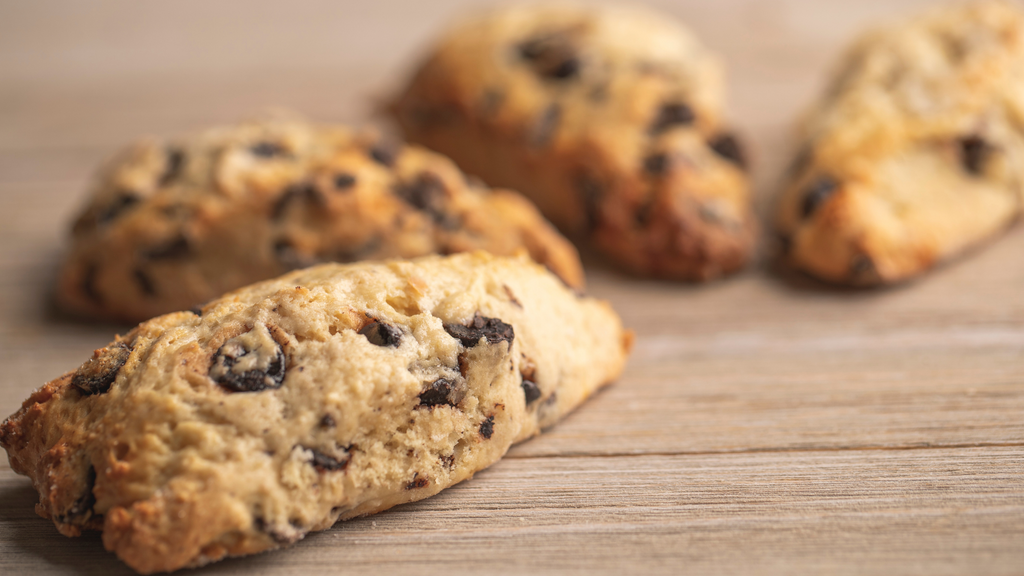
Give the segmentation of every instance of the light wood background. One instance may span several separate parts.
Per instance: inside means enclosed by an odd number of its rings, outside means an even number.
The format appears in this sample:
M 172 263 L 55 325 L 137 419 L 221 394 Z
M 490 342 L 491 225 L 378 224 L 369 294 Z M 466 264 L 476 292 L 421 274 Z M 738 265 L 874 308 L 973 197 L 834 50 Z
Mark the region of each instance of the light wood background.
M 592 292 L 612 301 L 639 337 L 631 364 L 622 379 L 543 436 L 514 448 L 505 460 L 437 497 L 315 534 L 287 550 L 214 564 L 197 574 L 681 574 L 1024 574 L 1024 229 L 1016 229 L 981 251 L 908 286 L 872 292 L 844 291 L 777 274 L 761 263 L 735 279 L 701 287 L 631 280 L 595 265 L 589 269 Z M 34 387 L 76 366 L 123 327 L 79 324 L 52 311 L 47 296 L 68 226 L 95 165 L 118 147 L 142 134 L 173 135 L 243 118 L 268 107 L 292 107 L 315 119 L 363 123 L 442 24 L 480 2 L 395 0 L 373 2 L 206 0 L 61 2 L 0 0 L 0 416 L 13 412 Z M 929 2 L 905 0 L 692 0 L 654 3 L 687 22 L 730 63 L 731 108 L 754 148 L 759 202 L 764 210 L 791 148 L 792 125 L 823 84 L 830 64 L 855 31 L 870 23 L 912 12 Z M 33 513 L 35 492 L 3 462 L 0 466 L 0 574 L 129 574 L 95 535 L 69 540 Z

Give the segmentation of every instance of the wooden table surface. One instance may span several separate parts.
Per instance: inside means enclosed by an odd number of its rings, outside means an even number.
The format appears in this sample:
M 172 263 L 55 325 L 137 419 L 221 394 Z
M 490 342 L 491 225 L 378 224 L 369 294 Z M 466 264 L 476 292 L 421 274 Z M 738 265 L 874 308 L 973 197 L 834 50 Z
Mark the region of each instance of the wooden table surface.
M 652 574 L 656 573 L 783 574 L 1024 574 L 1024 228 L 1018 228 L 975 254 L 906 287 L 868 292 L 843 291 L 775 273 L 763 263 L 730 280 L 700 287 L 632 280 L 594 264 L 589 270 L 592 293 L 610 299 L 639 338 L 624 377 L 545 434 L 513 449 L 504 461 L 433 498 L 314 534 L 287 550 L 217 563 L 198 574 L 406 573 L 411 574 Z M 72 215 L 98 162 L 140 134 L 170 136 L 244 118 L 269 107 L 292 107 L 317 120 L 366 123 L 376 100 L 395 86 L 442 24 L 469 8 L 470 0 L 360 2 L 219 0 L 57 2 L 0 0 L 0 416 L 12 413 L 35 387 L 75 366 L 124 327 L 73 322 L 51 310 L 48 293 Z M 756 157 L 757 202 L 765 209 L 792 146 L 793 123 L 818 92 L 842 44 L 865 24 L 916 11 L 927 2 L 903 0 L 691 0 L 656 4 L 683 19 L 728 60 L 733 116 L 748 136 Z M 69 540 L 33 513 L 36 492 L 4 462 L 0 466 L 0 574 L 130 574 L 93 534 Z

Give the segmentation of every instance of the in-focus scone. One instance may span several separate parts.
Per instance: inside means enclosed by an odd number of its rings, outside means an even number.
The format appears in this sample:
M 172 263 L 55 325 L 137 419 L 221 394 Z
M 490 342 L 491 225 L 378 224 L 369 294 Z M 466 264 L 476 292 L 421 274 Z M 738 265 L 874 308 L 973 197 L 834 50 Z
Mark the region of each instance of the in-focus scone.
M 797 268 L 827 281 L 856 285 L 874 285 L 905 280 L 996 234 L 1019 216 L 1024 202 L 1024 11 L 1011 2 L 985 1 L 937 9 L 911 22 L 869 33 L 850 49 L 828 94 L 806 121 L 804 148 L 794 165 L 778 208 L 778 223 L 786 259 Z
M 465 21 L 443 37 L 391 108 L 407 138 L 450 156 L 466 171 L 494 185 L 514 188 L 532 199 L 549 219 L 573 237 L 587 240 L 620 266 L 637 274 L 679 279 L 709 279 L 735 271 L 747 263 L 755 240 L 744 154 L 735 134 L 722 121 L 721 66 L 691 34 L 668 18 L 635 8 L 613 7 L 594 8 L 522 6 Z
M 491 191 L 469 182 L 448 159 L 421 149 L 389 143 L 370 133 L 356 133 L 340 126 L 316 125 L 293 119 L 273 118 L 214 130 L 177 143 L 143 142 L 127 150 L 102 173 L 88 206 L 75 223 L 71 246 L 59 280 L 58 299 L 65 309 L 82 315 L 135 322 L 203 303 L 233 289 L 319 262 L 408 257 L 482 249 L 507 256 L 522 248 L 574 287 L 582 287 L 583 273 L 574 247 L 551 226 L 526 199 L 510 191 Z
M 101 350 L 85 365 L 41 387 L 0 429 L 0 443 L 7 449 L 13 469 L 31 477 L 40 494 L 39 513 L 52 519 L 63 534 L 76 535 L 84 528 L 102 529 L 104 544 L 140 573 L 170 570 L 282 546 L 333 523 L 430 496 L 498 460 L 512 444 L 535 435 L 620 374 L 632 339 L 608 304 L 576 295 L 546 269 L 525 258 L 500 258 L 477 252 L 412 261 L 320 265 L 239 290 L 204 306 L 201 313 L 178 312 L 147 321 Z

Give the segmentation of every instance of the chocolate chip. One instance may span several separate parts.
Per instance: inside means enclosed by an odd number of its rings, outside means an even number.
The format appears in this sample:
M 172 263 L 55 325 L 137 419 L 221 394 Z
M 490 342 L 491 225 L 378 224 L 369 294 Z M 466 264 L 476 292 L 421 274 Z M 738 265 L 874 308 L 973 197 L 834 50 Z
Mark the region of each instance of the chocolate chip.
M 799 151 L 787 169 L 787 174 L 792 177 L 798 176 L 811 162 L 813 158 L 813 153 L 811 147 L 808 145 L 804 145 Z
M 289 186 L 283 191 L 272 207 L 271 212 L 271 219 L 279 221 L 286 211 L 288 207 L 293 201 L 297 201 L 315 204 L 323 204 L 324 200 L 320 194 L 319 190 L 312 183 L 298 183 Z
M 570 57 L 563 60 L 548 72 L 548 76 L 553 79 L 563 80 L 572 78 L 579 74 L 581 63 L 579 59 Z
M 486 439 L 490 439 L 492 437 L 494 429 L 494 416 L 488 416 L 480 425 L 479 430 L 480 434 Z
M 808 218 L 830 197 L 839 189 L 839 183 L 829 176 L 820 176 L 805 190 L 801 207 L 801 211 L 803 218 Z
M 395 146 L 389 143 L 379 143 L 369 149 L 369 154 L 372 159 L 382 165 L 389 167 L 393 166 L 398 154 Z
M 486 317 L 477 312 L 468 326 L 457 324 L 443 324 L 445 331 L 458 340 L 467 348 L 475 347 L 481 338 L 486 338 L 488 343 L 495 344 L 504 341 L 511 345 L 514 339 L 514 331 L 512 326 L 499 319 Z
M 148 260 L 172 260 L 184 258 L 191 254 L 191 247 L 189 241 L 183 234 L 179 235 L 164 243 L 144 251 L 140 254 L 142 258 Z
M 524 378 L 522 381 L 521 386 L 524 392 L 525 400 L 526 404 L 528 405 L 539 399 L 541 395 L 541 391 L 536 382 Z
M 272 250 L 279 261 L 283 261 L 287 259 L 287 253 L 293 251 L 294 249 L 290 240 L 284 239 L 277 239 L 273 245 Z
M 419 396 L 420 406 L 432 408 L 436 406 L 445 405 L 455 406 L 463 398 L 464 394 L 454 382 L 444 378 L 439 378 L 428 385 Z
M 644 159 L 644 170 L 649 174 L 653 176 L 660 176 L 665 173 L 669 165 L 669 157 L 663 153 L 655 153 L 648 156 Z
M 790 236 L 786 234 L 781 233 L 776 236 L 777 244 L 777 249 L 779 254 L 783 256 L 788 255 L 792 247 L 792 240 Z
M 852 258 L 850 266 L 850 273 L 854 280 L 863 281 L 869 281 L 877 276 L 877 269 L 871 257 L 865 254 L 857 254 Z
M 279 344 L 274 342 L 274 350 L 248 350 L 243 340 L 235 339 L 221 346 L 213 356 L 210 372 L 211 378 L 219 385 L 232 392 L 255 392 L 279 388 L 283 383 L 286 372 L 286 358 Z M 241 372 L 236 372 L 233 368 L 237 363 L 252 354 L 261 354 L 270 358 L 255 358 L 257 367 Z M 266 366 L 259 366 L 261 359 Z
M 413 478 L 405 487 L 406 490 L 411 490 L 425 487 L 430 483 L 426 477 L 420 478 L 418 472 L 414 474 Z
M 535 60 L 541 58 L 547 48 L 546 42 L 551 42 L 548 38 L 541 37 L 527 40 L 518 45 L 517 47 L 520 57 L 527 60 Z
M 432 212 L 441 210 L 446 194 L 446 188 L 443 181 L 437 175 L 427 172 L 421 172 L 412 183 L 405 183 L 395 188 L 395 193 L 403 200 L 417 209 Z
M 313 455 L 311 463 L 317 471 L 321 473 L 329 471 L 345 470 L 351 459 L 351 455 L 347 453 L 343 459 L 339 459 L 328 455 L 315 449 L 309 449 Z
M 61 523 L 82 526 L 95 514 L 94 509 L 96 502 L 96 498 L 93 492 L 97 475 L 94 467 L 90 465 L 87 471 L 84 491 L 82 495 L 65 510 L 64 513 L 57 516 L 56 520 Z
M 291 270 L 309 266 L 315 263 L 313 259 L 301 253 L 294 245 L 291 240 L 285 238 L 281 238 L 276 240 L 272 246 L 272 251 L 276 260 L 285 268 Z
M 347 173 L 337 173 L 334 178 L 334 185 L 337 190 L 346 190 L 354 186 L 356 182 L 356 179 L 354 175 Z
M 133 275 L 143 294 L 151 297 L 156 295 L 155 287 L 152 281 L 146 273 L 141 268 L 137 268 L 133 271 Z
M 977 176 L 983 174 L 986 162 L 995 148 L 989 144 L 982 138 L 978 136 L 969 136 L 960 139 L 959 143 L 961 154 L 961 159 L 964 169 L 970 174 Z
M 528 62 L 537 74 L 543 78 L 555 81 L 564 81 L 577 77 L 581 70 L 582 64 L 575 47 L 564 34 L 550 34 L 525 41 L 519 44 L 517 48 L 520 57 Z
M 98 274 L 98 265 L 94 263 L 87 265 L 84 272 L 81 285 L 81 289 L 84 295 L 96 304 L 102 304 L 102 298 L 96 288 L 96 278 Z
M 357 332 L 366 337 L 369 342 L 377 346 L 386 347 L 398 347 L 400 344 L 402 333 L 400 329 L 377 321 L 372 321 Z
M 331 259 L 337 262 L 350 262 L 368 259 L 381 248 L 383 241 L 382 236 L 376 235 L 360 245 L 344 249 L 340 249 L 336 251 Z
M 450 470 L 454 467 L 455 455 L 454 453 L 449 455 L 443 456 L 439 456 L 439 459 L 444 467 L 449 470 Z
M 252 155 L 262 158 L 271 158 L 281 156 L 287 156 L 288 154 L 287 150 L 280 144 L 274 142 L 264 141 L 252 145 L 249 150 Z
M 99 351 L 88 361 L 77 370 L 72 378 L 71 383 L 84 395 L 102 394 L 107 392 L 131 354 L 131 348 L 123 342 L 119 341 Z
M 600 207 L 604 194 L 604 188 L 600 181 L 595 178 L 588 175 L 582 175 L 577 178 L 577 188 L 583 205 L 586 218 L 586 230 L 591 231 L 597 228 L 601 220 L 601 211 Z
M 730 134 L 722 134 L 709 141 L 709 145 L 718 155 L 745 170 L 748 167 L 745 153 L 740 143 L 734 135 Z
M 492 117 L 498 114 L 505 100 L 505 93 L 496 89 L 488 89 L 483 94 L 480 101 L 480 114 L 484 117 Z
M 120 191 L 109 204 L 99 210 L 96 217 L 96 222 L 101 225 L 110 223 L 122 214 L 141 202 L 140 197 L 133 192 L 127 191 Z
M 173 182 L 180 174 L 184 165 L 185 155 L 181 149 L 177 148 L 169 148 L 166 152 L 166 166 L 164 172 L 159 180 L 159 186 L 166 186 Z
M 559 123 L 561 116 L 561 107 L 556 103 L 551 103 L 537 119 L 530 133 L 529 140 L 531 146 L 536 147 L 543 147 L 550 143 Z
M 691 108 L 687 105 L 682 103 L 675 102 L 663 104 L 657 113 L 649 128 L 650 135 L 657 135 L 677 126 L 691 125 L 696 118 Z
M 527 405 L 539 399 L 541 395 L 540 389 L 536 382 L 536 368 L 534 363 L 524 355 L 521 361 L 520 366 L 521 386 L 523 389 Z
M 646 199 L 638 205 L 634 213 L 634 222 L 637 227 L 643 229 L 647 227 L 650 224 L 654 206 L 654 199 L 651 198 Z
M 334 418 L 329 414 L 325 414 L 320 420 L 319 425 L 322 428 L 333 428 L 336 426 L 336 422 Z
M 270 527 L 264 518 L 260 516 L 255 516 L 253 522 L 253 527 L 258 531 L 267 534 L 276 544 L 288 544 L 294 542 L 295 538 L 286 535 Z
M 431 216 L 435 222 L 447 228 L 454 228 L 458 225 L 453 216 L 445 211 L 445 206 L 447 199 L 447 189 L 441 178 L 431 172 L 422 172 L 411 182 L 398 184 L 394 189 L 394 193 L 405 202 Z

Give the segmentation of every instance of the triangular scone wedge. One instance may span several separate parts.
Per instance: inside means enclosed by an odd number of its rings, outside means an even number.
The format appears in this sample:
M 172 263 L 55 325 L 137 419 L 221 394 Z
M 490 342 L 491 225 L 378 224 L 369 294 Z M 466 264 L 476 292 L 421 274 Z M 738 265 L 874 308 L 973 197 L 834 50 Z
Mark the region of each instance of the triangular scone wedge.
M 1000 232 L 1020 215 L 1024 201 L 1024 12 L 1013 3 L 994 0 L 940 8 L 906 24 L 878 30 L 863 37 L 848 53 L 828 94 L 808 119 L 805 129 L 806 144 L 793 167 L 779 205 L 778 222 L 785 259 L 795 267 L 829 282 L 854 285 L 879 285 L 908 279 Z
M 639 275 L 702 281 L 734 272 L 748 262 L 754 242 L 754 220 L 750 206 L 750 188 L 741 144 L 722 119 L 722 75 L 720 63 L 689 31 L 663 15 L 628 7 L 577 7 L 532 5 L 509 8 L 464 21 L 442 37 L 391 108 L 406 137 L 450 156 L 466 171 L 493 185 L 514 188 L 533 200 L 545 215 L 571 237 L 589 243 L 621 267 Z
M 147 573 L 201 565 L 221 558 L 280 547 L 343 520 L 430 496 L 496 462 L 512 444 L 537 434 L 620 374 L 633 338 L 607 303 L 576 295 L 550 272 L 526 258 L 500 258 L 477 252 L 409 261 L 317 266 L 239 290 L 205 305 L 200 313 L 178 312 L 147 321 L 101 350 L 85 365 L 41 387 L 0 429 L 0 439 L 15 471 L 30 476 L 41 495 L 37 510 L 68 536 L 87 528 L 103 529 L 103 543 L 137 571 Z
M 80 315 L 134 322 L 203 303 L 230 290 L 320 262 L 343 262 L 397 257 L 406 258 L 483 249 L 504 256 L 523 248 L 572 286 L 581 288 L 585 279 L 575 248 L 554 229 L 527 200 L 512 191 L 490 190 L 469 181 L 450 160 L 417 147 L 387 142 L 371 132 L 356 132 L 342 126 L 310 124 L 299 119 L 277 117 L 211 130 L 173 143 L 142 142 L 127 150 L 101 173 L 89 203 L 74 225 L 70 248 L 61 273 L 57 296 L 64 308 Z

